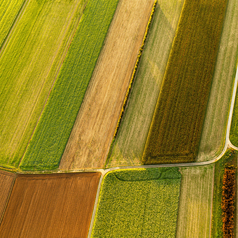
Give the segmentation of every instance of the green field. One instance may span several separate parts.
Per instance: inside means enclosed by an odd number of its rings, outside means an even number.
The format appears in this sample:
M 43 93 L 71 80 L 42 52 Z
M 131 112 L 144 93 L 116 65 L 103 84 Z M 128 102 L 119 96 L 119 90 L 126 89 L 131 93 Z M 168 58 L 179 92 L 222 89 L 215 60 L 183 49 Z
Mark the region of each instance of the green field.
M 216 61 L 224 18 L 226 10 L 227 0 L 204 0 L 196 1 L 186 0 L 184 4 L 179 23 L 167 66 L 158 100 L 151 124 L 142 159 L 145 164 L 194 161 L 197 155 L 206 108 L 209 95 L 211 82 Z
M 0 5 L 0 48 L 1 50 L 4 41 L 9 33 L 21 10 L 26 0 L 12 0 L 9 4 L 9 0 L 1 0 Z
M 223 236 L 222 225 L 223 227 L 222 216 L 222 210 L 221 206 L 222 200 L 222 189 L 223 183 L 222 185 L 223 180 L 224 170 L 226 165 L 237 165 L 237 152 L 230 150 L 228 150 L 225 154 L 220 160 L 215 163 L 214 186 L 213 204 L 212 223 L 212 228 L 211 237 L 214 238 L 219 238 Z
M 147 237 L 175 237 L 177 216 L 180 188 L 181 175 L 178 170 L 178 168 L 156 168 L 154 169 L 143 169 L 125 170 L 110 172 L 104 177 L 101 190 L 95 219 L 91 238 L 92 237 Z
M 90 0 L 88 3 L 68 53 L 47 103 L 25 155 L 20 165 L 21 170 L 49 170 L 58 168 L 59 163 L 73 126 L 79 109 L 84 97 L 85 92 L 91 77 L 110 24 L 117 6 L 118 0 L 112 0 L 108 1 L 100 0 Z
M 128 100 L 117 135 L 113 144 L 105 167 L 140 165 L 144 147 L 155 108 L 167 62 L 172 44 L 183 3 L 183 1 L 177 0 L 170 1 L 166 0 L 159 0 L 157 4 L 141 58 Z
M 203 161 L 210 160 L 220 154 L 224 148 L 227 124 L 234 81 L 236 70 L 236 65 L 238 57 L 238 0 L 229 0 L 227 4 L 227 9 L 222 32 L 219 50 L 216 63 L 210 94 L 207 107 L 199 149 L 198 156 L 198 161 Z
M 24 10 L 24 12 L 18 20 L 11 35 L 0 56 L 0 118 L 1 122 L 0 129 L 0 165 L 5 167 L 18 166 L 33 132 L 58 72 L 83 11 L 85 4 L 85 0 L 75 0 L 71 1 L 65 0 L 58 1 L 36 0 L 30 0 Z
M 179 238 L 191 238 L 189 237 L 198 238 L 210 238 L 211 223 L 212 205 L 213 190 L 214 174 L 214 165 L 210 165 L 206 166 L 202 166 L 179 168 L 182 175 L 181 184 L 181 188 L 179 206 L 176 237 Z

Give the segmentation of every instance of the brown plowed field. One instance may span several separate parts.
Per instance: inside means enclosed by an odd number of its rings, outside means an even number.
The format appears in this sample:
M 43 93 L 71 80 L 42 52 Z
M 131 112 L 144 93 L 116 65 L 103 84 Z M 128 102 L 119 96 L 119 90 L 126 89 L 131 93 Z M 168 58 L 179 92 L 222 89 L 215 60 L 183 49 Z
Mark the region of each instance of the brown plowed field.
M 77 238 L 87 237 L 99 180 L 101 173 L 79 173 L 77 174 L 62 174 L 40 175 L 19 175 L 16 179 L 10 199 L 0 227 L 0 237 L 16 238 L 14 237 L 23 238 L 42 237 L 47 238 L 58 237 L 56 238 L 64 237 Z
M 105 44 L 99 58 L 83 102 L 78 114 L 76 121 L 61 161 L 60 168 L 64 170 L 80 168 L 98 168 L 103 167 L 110 147 L 126 93 L 142 41 L 152 8 L 154 0 L 120 0 L 106 39 Z
M 4 171 L 0 171 L 0 222 L 1 224 L 2 217 L 4 213 L 5 208 L 7 203 L 8 198 L 9 198 L 12 187 L 16 176 L 14 173 L 9 173 Z

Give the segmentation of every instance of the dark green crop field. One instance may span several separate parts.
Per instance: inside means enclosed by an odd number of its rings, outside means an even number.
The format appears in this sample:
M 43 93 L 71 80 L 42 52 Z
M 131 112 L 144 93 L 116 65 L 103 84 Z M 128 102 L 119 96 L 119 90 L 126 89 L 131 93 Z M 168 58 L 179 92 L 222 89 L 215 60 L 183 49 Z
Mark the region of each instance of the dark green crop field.
M 143 162 L 146 164 L 194 161 L 197 155 L 206 108 L 217 55 L 224 18 L 226 10 L 227 0 L 186 0 L 183 9 L 175 38 L 170 55 L 163 81 L 146 144 L 143 156 Z

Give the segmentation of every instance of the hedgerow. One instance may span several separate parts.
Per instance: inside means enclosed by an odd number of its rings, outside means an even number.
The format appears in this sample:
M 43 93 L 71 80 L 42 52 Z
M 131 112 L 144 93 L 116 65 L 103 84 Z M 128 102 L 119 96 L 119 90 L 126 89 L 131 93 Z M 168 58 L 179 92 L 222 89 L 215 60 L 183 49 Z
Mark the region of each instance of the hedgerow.
M 223 185 L 222 190 L 223 188 L 222 195 L 222 208 L 223 214 L 222 212 L 223 219 L 222 217 L 223 225 L 223 237 L 232 238 L 230 237 L 235 237 L 234 235 L 235 221 L 234 223 L 235 209 L 235 197 L 236 181 L 235 177 L 236 173 L 235 174 L 235 169 L 231 167 L 227 167 L 229 168 L 225 168 L 225 172 L 223 178 Z
M 95 66 L 110 24 L 117 6 L 118 0 L 111 0 L 107 1 L 101 0 L 89 0 L 76 33 L 70 47 L 66 58 L 44 110 L 20 166 L 21 170 L 50 170 L 58 168 L 59 163 L 74 123 Z
M 154 168 L 152 169 L 138 169 L 122 170 L 110 172 L 103 179 L 95 218 L 91 237 L 176 237 L 176 226 L 180 191 L 181 175 L 178 168 Z
M 124 101 L 122 108 L 117 124 L 114 135 L 114 139 L 116 137 L 118 129 L 120 125 L 121 119 L 123 115 L 128 98 L 132 85 L 138 66 L 140 60 L 144 47 L 145 42 L 147 37 L 150 26 L 154 13 L 157 2 L 157 0 L 155 0 L 148 23 L 146 29 L 143 39 L 142 44 L 139 51 L 135 65 L 131 78 L 129 85 Z
M 197 155 L 206 108 L 217 55 L 224 18 L 226 10 L 227 0 L 205 0 L 201 1 L 193 0 L 186 0 L 184 4 L 181 16 L 167 66 L 163 81 L 162 86 L 153 117 L 143 155 L 143 163 L 149 164 L 154 163 L 184 162 L 194 161 Z

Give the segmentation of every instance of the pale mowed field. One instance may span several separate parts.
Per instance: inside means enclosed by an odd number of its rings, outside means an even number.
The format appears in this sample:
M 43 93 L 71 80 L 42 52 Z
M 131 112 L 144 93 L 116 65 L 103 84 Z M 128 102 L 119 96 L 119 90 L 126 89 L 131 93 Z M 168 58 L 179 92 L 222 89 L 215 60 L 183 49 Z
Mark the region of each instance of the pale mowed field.
M 80 0 L 44 1 L 30 0 L 25 8 L 20 19 L 18 19 L 15 29 L 12 33 L 7 45 L 0 55 L 0 120 L 0 164 L 6 166 L 13 166 L 17 167 L 29 141 L 45 103 L 52 85 L 58 73 L 60 66 L 67 51 L 70 42 L 76 29 L 79 20 L 87 0 Z
M 141 160 L 147 136 L 158 97 L 166 66 L 176 29 L 184 1 L 180 0 L 166 1 L 168 0 L 159 0 L 156 7 L 153 19 L 141 59 L 128 102 L 118 133 L 108 158 L 106 167 L 141 165 Z
M 214 75 L 212 83 L 210 95 L 208 103 L 206 115 L 203 128 L 201 140 L 199 148 L 198 161 L 205 161 L 213 158 L 219 155 L 224 147 L 225 141 L 226 127 L 228 119 L 231 96 L 232 96 L 232 89 L 235 77 L 238 48 L 238 0 L 228 0 L 227 10 L 224 22 L 223 29 L 221 37 L 220 46 L 217 58 Z
M 179 208 L 177 224 L 177 233 L 176 237 L 180 238 L 191 238 L 189 237 L 198 238 L 206 238 L 210 237 L 211 222 L 212 206 L 213 190 L 214 174 L 214 165 L 207 166 L 193 167 L 185 168 L 181 168 L 180 171 L 182 175 L 180 195 Z
M 11 192 L 16 176 L 14 173 L 10 173 L 2 171 L 0 171 L 0 190 L 1 188 L 0 195 L 0 223 L 1 223 L 3 215 L 7 205 L 8 200 L 10 196 Z
M 151 12 L 154 0 L 143 0 L 139 1 L 135 0 L 121 0 L 118 5 L 106 39 L 105 44 L 100 55 L 92 77 L 87 90 L 82 104 L 68 142 L 60 163 L 60 169 L 65 170 L 80 168 L 96 168 L 103 167 L 111 144 L 117 123 L 124 100 L 140 47 L 142 43 L 145 31 Z

